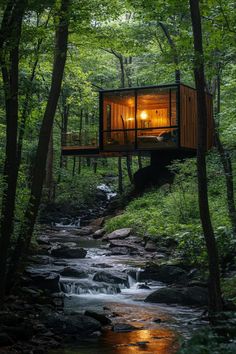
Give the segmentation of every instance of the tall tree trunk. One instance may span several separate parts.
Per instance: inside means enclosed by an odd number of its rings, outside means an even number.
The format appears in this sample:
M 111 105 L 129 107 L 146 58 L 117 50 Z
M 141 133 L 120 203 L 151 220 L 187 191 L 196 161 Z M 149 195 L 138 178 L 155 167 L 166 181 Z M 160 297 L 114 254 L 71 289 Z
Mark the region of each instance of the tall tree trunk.
M 11 25 L 15 27 L 14 28 L 11 33 L 15 36 L 13 41 L 14 45 L 12 49 L 5 48 L 5 59 L 1 52 L 1 66 L 3 79 L 5 98 L 6 120 L 6 154 L 4 168 L 4 173 L 5 187 L 3 191 L 0 230 L 0 303 L 4 300 L 6 288 L 7 260 L 11 237 L 14 227 L 14 221 L 15 203 L 17 180 L 17 139 L 18 117 L 18 88 L 19 84 L 18 80 L 19 72 L 19 47 L 23 15 L 25 10 L 25 4 L 24 0 L 21 4 L 18 2 L 19 9 L 15 10 L 18 14 L 17 21 Z M 6 62 L 8 58 L 6 58 L 8 50 L 10 51 L 9 57 L 9 72 L 8 72 Z
M 47 198 L 49 202 L 52 201 L 53 195 L 53 161 L 54 157 L 53 146 L 53 129 L 52 131 L 49 143 L 47 158 L 46 165 L 46 170 L 45 185 L 47 192 Z
M 222 308 L 222 304 L 220 284 L 220 276 L 218 256 L 218 251 L 210 216 L 208 198 L 207 174 L 206 169 L 207 130 L 207 110 L 205 92 L 205 84 L 204 65 L 202 39 L 201 18 L 199 4 L 199 0 L 190 0 L 190 7 L 192 23 L 195 55 L 195 62 L 194 71 L 197 95 L 198 123 L 197 121 L 198 133 L 197 160 L 198 186 L 199 208 L 201 221 L 208 254 L 209 274 L 209 285 L 208 289 L 209 295 L 209 310 L 214 313 L 220 311 Z
M 55 51 L 51 86 L 47 104 L 40 131 L 38 144 L 33 172 L 31 190 L 29 202 L 25 212 L 24 218 L 13 256 L 11 262 L 10 273 L 12 282 L 16 277 L 16 273 L 20 270 L 22 261 L 27 254 L 30 244 L 39 208 L 45 174 L 45 170 L 49 143 L 57 105 L 60 92 L 66 59 L 68 38 L 68 11 L 70 0 L 62 0 L 58 18 L 59 16 L 58 26 L 56 32 L 56 36 Z

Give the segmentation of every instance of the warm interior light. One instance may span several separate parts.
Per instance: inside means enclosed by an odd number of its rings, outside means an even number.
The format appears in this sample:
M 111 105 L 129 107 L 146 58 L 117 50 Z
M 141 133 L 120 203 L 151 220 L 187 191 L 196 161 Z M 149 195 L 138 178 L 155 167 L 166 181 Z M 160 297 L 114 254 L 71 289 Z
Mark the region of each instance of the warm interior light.
M 128 119 L 127 117 L 127 121 L 133 121 L 135 119 L 133 117 L 129 117 Z
M 140 118 L 143 120 L 147 119 L 148 115 L 146 111 L 142 111 L 140 115 Z

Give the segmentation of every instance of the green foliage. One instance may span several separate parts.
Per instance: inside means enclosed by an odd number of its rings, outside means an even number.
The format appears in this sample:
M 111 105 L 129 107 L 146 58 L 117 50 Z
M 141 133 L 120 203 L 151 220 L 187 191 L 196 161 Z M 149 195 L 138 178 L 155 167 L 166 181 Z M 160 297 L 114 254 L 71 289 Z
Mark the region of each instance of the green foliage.
M 73 205 L 78 206 L 93 205 L 96 198 L 97 186 L 102 180 L 100 175 L 96 174 L 95 176 L 93 170 L 84 167 L 81 174 L 73 177 L 71 177 L 71 171 L 66 171 L 68 170 L 63 171 L 60 182 L 57 185 L 56 203 L 69 203 Z
M 214 332 L 208 329 L 204 330 L 195 334 L 194 334 L 192 338 L 184 344 L 178 352 L 178 354 L 190 354 L 188 353 L 197 354 L 234 354 L 236 351 L 236 344 L 235 340 L 227 340 L 219 336 Z
M 187 263 L 194 265 L 200 265 L 203 269 L 207 263 L 207 256 L 205 243 L 200 223 L 197 194 L 196 165 L 195 159 L 188 159 L 184 163 L 177 161 L 170 166 L 171 171 L 175 174 L 175 180 L 173 185 L 169 189 L 164 187 L 157 190 L 153 189 L 131 202 L 126 208 L 124 213 L 109 220 L 106 225 L 107 231 L 112 231 L 118 228 L 125 227 L 132 227 L 138 235 L 148 235 L 152 237 L 161 239 L 167 237 L 175 238 L 178 243 L 178 250 L 182 255 Z M 224 177 L 219 164 L 218 158 L 216 154 L 211 154 L 208 158 L 209 192 L 209 198 L 211 214 L 220 256 L 220 260 L 224 267 L 228 257 L 232 258 L 236 248 L 236 241 L 231 229 L 226 206 L 224 183 Z M 217 179 L 214 177 L 218 175 Z
M 236 304 L 236 276 L 230 276 L 232 277 L 225 278 L 222 280 L 222 284 L 221 284 L 224 297 L 232 301 Z

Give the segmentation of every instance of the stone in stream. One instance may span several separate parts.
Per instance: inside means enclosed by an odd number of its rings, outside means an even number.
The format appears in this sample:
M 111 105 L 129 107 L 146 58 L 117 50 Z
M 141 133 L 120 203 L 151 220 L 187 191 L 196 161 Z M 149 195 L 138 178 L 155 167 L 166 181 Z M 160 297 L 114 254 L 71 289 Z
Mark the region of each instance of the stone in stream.
M 65 335 L 73 335 L 78 336 L 78 338 L 82 335 L 90 335 L 94 332 L 101 330 L 101 326 L 100 322 L 93 318 L 88 316 L 77 314 L 72 314 L 68 315 L 56 313 L 51 313 L 44 318 L 43 321 L 47 328 L 51 329 L 55 334 L 64 336 Z
M 92 234 L 93 232 L 93 228 L 90 226 L 86 226 L 84 227 L 80 228 L 82 229 L 78 229 L 75 231 L 76 235 L 81 236 L 88 236 Z
M 26 269 L 26 273 L 29 277 L 28 283 L 30 285 L 40 289 L 47 290 L 53 293 L 58 292 L 60 292 L 60 288 L 59 283 L 60 276 L 58 274 L 46 271 L 35 270 L 31 269 Z
M 169 288 L 162 288 L 155 291 L 146 297 L 145 302 L 155 303 L 178 304 L 183 305 L 206 306 L 208 303 L 208 292 L 206 288 L 203 288 L 195 286 L 193 287 L 189 287 L 179 288 L 175 287 Z
M 86 278 L 89 276 L 82 270 L 80 270 L 69 266 L 67 267 L 66 267 L 60 271 L 59 272 L 60 275 L 62 276 L 71 277 L 82 278 Z
M 93 312 L 95 311 L 86 310 L 84 313 L 84 315 L 88 316 L 93 318 L 101 323 L 101 325 L 109 325 L 111 324 L 111 320 L 107 317 L 106 316 L 105 314 L 101 313 Z
M 128 287 L 129 285 L 128 278 L 127 274 L 120 272 L 112 272 L 100 271 L 96 273 L 93 278 L 93 281 L 110 283 L 113 284 L 123 284 Z
M 130 234 L 132 230 L 131 228 L 122 228 L 124 229 L 120 229 L 113 231 L 114 232 L 108 234 L 105 236 L 103 238 L 104 241 L 108 241 L 116 239 L 123 239 L 127 238 Z
M 176 283 L 186 284 L 188 280 L 187 272 L 181 268 L 173 265 L 168 265 L 164 264 L 162 265 L 158 265 L 154 263 L 151 263 L 146 266 L 144 270 L 140 272 L 139 277 L 140 281 L 149 280 L 155 280 L 163 282 L 169 284 L 173 283 L 178 284 Z
M 128 254 L 135 255 L 142 254 L 144 250 L 140 245 L 136 244 L 129 240 L 111 240 L 109 244 L 109 251 L 110 249 L 113 255 L 113 249 L 118 249 L 124 248 L 125 249 L 124 254 Z M 115 251 L 117 254 L 117 250 Z
M 112 327 L 112 331 L 117 332 L 130 332 L 136 330 L 141 328 L 138 328 L 132 325 L 125 323 L 117 323 Z
M 105 229 L 99 229 L 94 232 L 93 237 L 94 239 L 98 239 L 102 238 L 105 233 Z
M 81 248 L 72 248 L 66 245 L 60 245 L 60 246 L 56 248 L 52 248 L 51 253 L 52 256 L 60 258 L 85 258 L 87 253 L 87 252 L 85 249 Z

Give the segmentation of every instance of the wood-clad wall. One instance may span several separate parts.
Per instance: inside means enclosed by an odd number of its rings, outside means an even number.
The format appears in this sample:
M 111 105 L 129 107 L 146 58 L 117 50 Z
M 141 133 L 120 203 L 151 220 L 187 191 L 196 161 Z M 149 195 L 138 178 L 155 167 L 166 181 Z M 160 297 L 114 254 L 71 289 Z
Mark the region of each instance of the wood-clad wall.
M 180 146 L 186 148 L 190 148 L 197 149 L 197 95 L 195 90 L 187 86 L 181 85 L 180 88 Z M 212 101 L 212 97 L 206 93 L 207 113 L 207 130 L 208 128 L 207 137 L 207 145 L 209 150 L 213 145 L 213 120 Z

